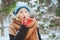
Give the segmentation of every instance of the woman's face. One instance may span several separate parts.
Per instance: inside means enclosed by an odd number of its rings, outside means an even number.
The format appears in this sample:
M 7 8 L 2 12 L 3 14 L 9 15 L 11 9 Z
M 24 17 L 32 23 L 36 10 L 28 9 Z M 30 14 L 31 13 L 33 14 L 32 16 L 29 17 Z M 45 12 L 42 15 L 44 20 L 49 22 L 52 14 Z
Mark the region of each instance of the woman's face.
M 27 9 L 25 8 L 21 8 L 17 14 L 16 17 L 22 19 L 22 18 L 27 19 L 31 16 L 30 15 Z

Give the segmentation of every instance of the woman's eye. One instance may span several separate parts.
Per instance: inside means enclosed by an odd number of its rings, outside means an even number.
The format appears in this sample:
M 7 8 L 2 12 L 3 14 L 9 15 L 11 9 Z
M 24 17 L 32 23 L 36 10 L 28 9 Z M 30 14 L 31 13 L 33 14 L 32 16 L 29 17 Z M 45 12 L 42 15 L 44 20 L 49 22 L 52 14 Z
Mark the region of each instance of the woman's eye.
M 24 12 L 19 12 L 22 13 Z
M 25 13 L 28 13 L 26 10 Z

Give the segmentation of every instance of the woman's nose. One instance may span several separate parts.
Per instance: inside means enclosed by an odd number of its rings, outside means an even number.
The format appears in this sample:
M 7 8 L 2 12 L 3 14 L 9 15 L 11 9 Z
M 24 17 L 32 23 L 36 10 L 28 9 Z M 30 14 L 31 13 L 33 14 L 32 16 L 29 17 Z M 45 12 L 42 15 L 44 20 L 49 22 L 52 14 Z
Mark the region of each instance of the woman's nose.
M 23 14 L 23 18 L 26 18 L 25 14 Z
M 26 16 L 26 13 L 23 13 L 24 16 Z

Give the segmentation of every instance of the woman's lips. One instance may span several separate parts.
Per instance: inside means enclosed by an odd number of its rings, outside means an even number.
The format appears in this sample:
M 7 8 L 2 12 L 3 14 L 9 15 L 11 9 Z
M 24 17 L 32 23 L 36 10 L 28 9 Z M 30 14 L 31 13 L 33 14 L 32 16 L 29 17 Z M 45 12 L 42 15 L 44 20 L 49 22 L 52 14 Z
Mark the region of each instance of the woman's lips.
M 27 18 L 25 16 L 22 18 Z

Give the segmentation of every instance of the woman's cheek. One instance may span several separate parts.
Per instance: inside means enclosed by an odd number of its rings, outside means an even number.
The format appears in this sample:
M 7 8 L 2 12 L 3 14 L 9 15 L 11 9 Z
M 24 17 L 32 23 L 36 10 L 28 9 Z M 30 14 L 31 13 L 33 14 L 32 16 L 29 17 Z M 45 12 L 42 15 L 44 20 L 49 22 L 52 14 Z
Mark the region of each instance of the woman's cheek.
M 17 20 L 18 19 L 21 19 L 21 16 L 20 15 L 16 15 Z
M 28 15 L 26 15 L 26 19 L 30 18 L 30 16 Z
M 28 18 L 30 18 L 30 15 L 27 15 Z

